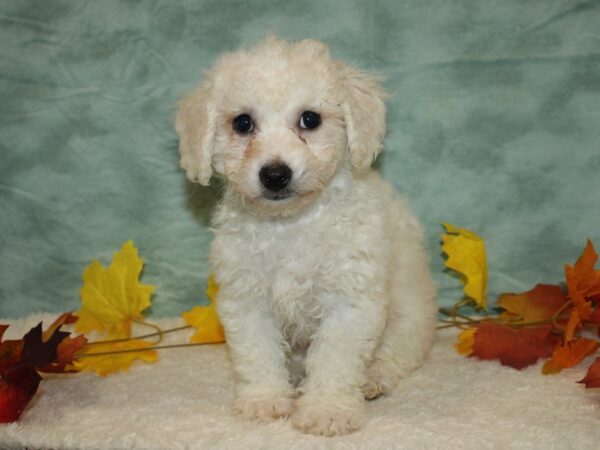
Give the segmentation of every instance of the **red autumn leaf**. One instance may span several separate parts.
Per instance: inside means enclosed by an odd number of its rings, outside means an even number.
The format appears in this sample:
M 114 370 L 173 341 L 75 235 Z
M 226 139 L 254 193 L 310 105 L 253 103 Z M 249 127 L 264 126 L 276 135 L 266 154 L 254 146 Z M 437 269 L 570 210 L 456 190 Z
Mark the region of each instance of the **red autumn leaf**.
M 598 341 L 585 338 L 581 338 L 572 342 L 567 342 L 563 345 L 556 347 L 552 356 L 549 360 L 547 360 L 542 369 L 542 373 L 547 374 L 558 373 L 563 369 L 573 367 L 580 363 L 583 359 L 597 351 L 600 346 Z
M 37 326 L 31 329 L 21 340 L 17 340 L 0 342 L 0 423 L 18 420 L 22 412 L 37 391 L 41 378 L 37 371 L 38 368 L 55 363 L 57 358 L 57 349 L 59 345 L 70 333 L 60 331 L 61 324 L 53 328 L 52 333 L 48 334 L 46 340 L 43 339 L 42 326 L 41 321 Z M 0 339 L 6 329 L 5 325 L 0 331 Z
M 57 357 L 57 348 L 61 341 L 71 334 L 57 329 L 50 335 L 46 341 L 43 340 L 42 329 L 42 321 L 37 326 L 31 329 L 23 338 L 24 343 L 23 348 L 19 362 L 14 366 L 15 368 L 24 367 L 29 367 L 34 368 L 43 367 L 53 362 Z
M 486 360 L 499 359 L 502 364 L 517 369 L 521 369 L 538 361 L 538 359 L 551 356 L 560 339 L 556 336 L 551 334 L 552 326 L 548 325 L 530 328 L 513 328 L 506 325 L 485 322 L 480 325 L 475 333 L 472 355 Z
M 15 366 L 20 362 L 25 340 L 14 340 L 2 341 L 2 337 L 8 326 L 3 324 L 0 327 L 0 423 L 11 422 L 18 419 L 18 418 L 35 393 L 41 379 L 35 370 L 23 367 L 15 369 Z
M 0 378 L 0 423 L 7 423 L 17 421 L 22 412 L 30 401 L 31 397 L 29 394 L 17 388 L 13 385 Z
M 600 358 L 597 358 L 589 367 L 585 377 L 581 380 L 577 382 L 580 383 L 585 384 L 586 388 L 596 388 L 600 387 Z
M 37 391 L 41 378 L 37 372 L 32 368 L 23 367 L 14 371 L 7 377 L 0 378 L 0 423 L 12 422 L 18 420 L 23 411 L 26 407 Z
M 537 322 L 552 319 L 555 315 L 568 301 L 566 294 L 559 285 L 554 285 L 538 284 L 532 290 L 519 294 L 501 294 L 496 304 L 507 312 L 501 314 L 502 319 L 508 321 Z
M 2 324 L 3 329 L 0 329 L 0 376 L 10 367 L 14 365 L 20 358 L 23 346 L 23 340 L 12 340 L 2 341 L 2 336 L 5 330 L 8 326 Z
M 600 305 L 598 305 L 592 313 L 587 322 L 596 326 L 600 326 Z
M 57 348 L 57 358 L 51 363 L 42 367 L 37 367 L 37 371 L 45 373 L 67 373 L 78 372 L 74 368 L 66 369 L 66 367 L 71 365 L 74 359 L 74 354 L 81 349 L 87 344 L 87 340 L 82 334 L 74 338 L 66 337 L 61 341 Z M 57 330 L 63 325 L 74 323 L 79 319 L 70 312 L 67 312 L 58 317 L 42 334 L 42 341 L 46 342 L 53 334 Z

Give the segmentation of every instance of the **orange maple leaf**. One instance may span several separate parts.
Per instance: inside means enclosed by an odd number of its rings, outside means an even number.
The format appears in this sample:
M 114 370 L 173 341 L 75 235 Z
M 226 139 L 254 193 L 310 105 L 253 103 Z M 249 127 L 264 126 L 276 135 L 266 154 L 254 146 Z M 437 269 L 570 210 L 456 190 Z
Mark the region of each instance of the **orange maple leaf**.
M 579 309 L 573 308 L 566 326 L 564 338 L 565 342 L 569 342 L 573 340 L 575 333 L 582 325 L 581 317 L 580 316 Z
M 71 324 L 76 322 L 78 318 L 71 312 L 67 312 L 60 315 L 42 334 L 42 340 L 45 342 L 53 335 L 55 331 L 61 327 L 62 325 L 66 325 Z
M 551 358 L 546 361 L 542 369 L 542 373 L 547 374 L 559 373 L 562 369 L 574 367 L 578 364 L 586 357 L 596 352 L 600 347 L 600 343 L 595 340 L 584 338 L 580 338 L 575 341 L 569 342 L 565 342 L 563 345 L 557 346 Z
M 496 305 L 506 310 L 500 315 L 500 319 L 509 322 L 515 321 L 530 322 L 538 322 L 552 319 L 556 314 L 568 301 L 567 297 L 561 286 L 557 285 L 538 284 L 532 290 L 519 294 L 501 294 Z
M 574 265 L 573 270 L 575 276 L 577 280 L 577 290 L 581 292 L 586 297 L 592 298 L 600 295 L 600 270 L 595 270 L 594 267 L 599 257 L 595 251 L 592 241 L 588 239 L 586 247 L 583 252 Z
M 600 295 L 600 270 L 595 270 L 594 267 L 597 261 L 598 257 L 594 249 L 592 242 L 588 239 L 586 247 L 576 262 L 574 266 L 565 265 L 565 274 L 569 296 L 573 304 L 573 308 L 567 326 L 565 340 L 569 341 L 573 340 L 575 332 L 583 325 L 583 322 L 591 318 L 593 310 L 591 301 Z
M 84 349 L 88 341 L 84 335 L 80 335 L 73 338 L 67 337 L 57 346 L 57 357 L 55 361 L 49 365 L 38 369 L 39 372 L 46 373 L 69 373 L 78 371 L 73 364 L 75 360 L 76 353 Z

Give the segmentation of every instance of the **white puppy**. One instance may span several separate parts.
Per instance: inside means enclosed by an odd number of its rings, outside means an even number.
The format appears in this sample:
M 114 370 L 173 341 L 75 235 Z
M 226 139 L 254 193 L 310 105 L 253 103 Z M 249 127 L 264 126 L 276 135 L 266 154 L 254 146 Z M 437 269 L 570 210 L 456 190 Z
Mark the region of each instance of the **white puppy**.
M 344 434 L 359 428 L 364 418 L 364 397 L 370 399 L 389 392 L 405 374 L 422 364 L 433 342 L 435 315 L 435 290 L 430 276 L 421 228 L 404 201 L 369 167 L 380 152 L 385 131 L 384 92 L 376 78 L 330 58 L 326 45 L 309 39 L 295 44 L 271 36 L 252 49 L 225 54 L 206 75 L 200 87 L 182 102 L 175 124 L 180 136 L 181 163 L 190 179 L 208 185 L 213 170 L 227 181 L 224 197 L 215 214 L 211 261 L 220 290 L 217 304 L 237 377 L 235 410 L 244 417 L 268 419 L 291 415 L 293 425 L 306 432 L 323 435 Z

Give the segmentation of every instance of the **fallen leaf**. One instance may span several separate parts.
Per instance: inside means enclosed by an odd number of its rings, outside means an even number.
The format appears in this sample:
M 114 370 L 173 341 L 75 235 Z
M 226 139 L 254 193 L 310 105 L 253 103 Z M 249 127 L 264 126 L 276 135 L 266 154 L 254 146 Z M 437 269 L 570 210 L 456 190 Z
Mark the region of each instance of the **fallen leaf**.
M 92 371 L 104 376 L 120 371 L 127 371 L 135 360 L 140 360 L 151 363 L 156 362 L 158 358 L 156 350 L 142 350 L 154 346 L 152 342 L 134 339 L 123 342 L 103 343 L 89 345 L 84 351 L 77 354 L 77 358 L 72 365 L 76 370 L 85 371 Z
M 464 330 L 458 335 L 457 341 L 455 344 L 455 348 L 458 353 L 465 356 L 469 356 L 473 353 L 474 337 L 477 327 L 472 327 Z
M 497 302 L 497 306 L 505 310 L 500 316 L 501 320 L 509 322 L 515 321 L 528 322 L 538 322 L 552 319 L 555 315 L 568 301 L 566 294 L 559 285 L 552 285 L 538 284 L 532 290 L 519 294 L 501 294 Z
M 80 335 L 73 338 L 67 337 L 57 346 L 57 359 L 52 363 L 38 369 L 39 372 L 48 373 L 69 373 L 78 371 L 74 368 L 73 363 L 75 358 L 75 354 L 83 349 L 86 345 L 88 341 L 84 335 Z
M 57 360 L 59 364 L 64 365 L 72 363 L 74 361 L 76 352 L 82 349 L 86 346 L 88 342 L 87 338 L 83 335 L 80 335 L 73 338 L 68 337 L 59 344 L 57 351 Z
M 578 364 L 585 358 L 591 355 L 597 351 L 600 345 L 597 341 L 585 338 L 581 338 L 575 341 L 563 343 L 563 345 L 557 346 L 551 358 L 546 361 L 542 369 L 542 374 L 552 374 L 560 372 L 562 369 L 574 367 Z
M 578 310 L 579 319 L 587 320 L 592 315 L 592 306 L 590 302 L 586 300 L 585 296 L 580 289 L 579 291 L 577 275 L 574 269 L 567 265 L 565 268 L 565 276 L 569 293 L 569 297 L 573 304 L 573 311 Z M 576 325 L 578 326 L 581 324 L 581 320 L 578 320 Z
M 17 421 L 37 391 L 41 378 L 37 372 L 31 368 L 22 368 L 13 372 L 9 378 L 0 378 L 0 423 L 8 423 Z
M 464 285 L 464 291 L 466 296 L 474 300 L 477 306 L 487 309 L 487 266 L 485 248 L 485 244 L 482 238 L 471 231 L 466 229 L 460 229 L 451 224 L 443 223 L 447 233 L 442 235 L 442 249 L 447 256 L 445 263 L 446 267 L 460 274 L 460 278 Z
M 589 323 L 596 326 L 600 326 L 600 304 L 597 304 L 596 307 L 588 319 L 588 323 Z
M 7 341 L 1 342 L 6 326 L 0 330 L 0 422 L 12 422 L 17 420 L 37 391 L 41 378 L 37 371 L 40 368 L 54 363 L 57 357 L 57 347 L 70 333 L 60 331 L 60 325 L 53 327 L 51 333 L 42 332 L 42 322 L 32 329 L 20 340 Z
M 31 329 L 23 338 L 23 347 L 20 358 L 14 367 L 27 367 L 36 368 L 43 367 L 53 362 L 57 357 L 57 347 L 70 333 L 61 331 L 57 327 L 45 342 L 43 339 L 42 326 L 42 321 L 37 326 Z
M 54 332 L 62 326 L 75 323 L 77 321 L 77 317 L 71 312 L 67 312 L 60 315 L 42 334 L 42 340 L 45 342 L 52 336 Z
M 592 307 L 591 300 L 598 300 L 600 295 L 600 270 L 595 270 L 594 267 L 598 259 L 598 256 L 595 251 L 592 242 L 588 239 L 586 247 L 576 262 L 574 266 L 565 265 L 565 275 L 570 299 L 578 311 L 579 317 L 574 319 L 574 327 L 580 326 L 582 321 L 589 319 L 592 313 Z
M 218 286 L 214 279 L 213 274 L 209 278 L 206 293 L 211 303 L 206 306 L 198 306 L 189 311 L 183 313 L 181 316 L 187 324 L 196 328 L 196 333 L 190 338 L 190 342 L 197 343 L 219 343 L 225 341 L 224 330 L 219 320 L 216 310 L 216 300 L 218 292 Z
M 5 330 L 9 326 L 4 325 L 0 326 L 5 328 L 0 330 L 0 375 L 9 367 L 13 366 L 20 358 L 23 346 L 23 339 L 2 341 L 2 336 Z
M 586 388 L 596 388 L 600 387 L 600 358 L 597 358 L 589 367 L 585 376 L 582 380 L 578 381 L 578 383 L 585 384 Z
M 95 331 L 106 332 L 109 339 L 117 339 L 131 336 L 131 321 L 136 320 L 143 320 L 142 311 L 149 307 L 151 303 L 150 298 L 155 286 L 143 285 L 138 281 L 143 267 L 143 260 L 138 257 L 138 251 L 131 240 L 122 245 L 121 250 L 114 255 L 112 263 L 108 268 L 104 268 L 96 259 L 84 270 L 83 277 L 84 284 L 80 292 L 82 307 L 76 314 L 79 319 L 76 323 L 76 331 L 84 333 Z
M 592 241 L 588 239 L 586 247 L 574 265 L 573 270 L 575 276 L 577 280 L 577 289 L 586 297 L 594 297 L 600 295 L 600 270 L 595 270 L 594 267 L 599 257 L 595 251 Z
M 502 364 L 517 369 L 521 369 L 538 361 L 538 359 L 551 356 L 560 339 L 556 336 L 551 334 L 552 326 L 546 325 L 529 328 L 513 328 L 507 325 L 485 322 L 480 324 L 475 333 L 472 355 L 485 360 L 499 359 Z
M 575 308 L 572 310 L 565 329 L 565 334 L 564 338 L 566 342 L 571 342 L 574 338 L 575 333 L 582 325 L 579 310 Z
M 0 423 L 6 423 L 16 421 L 19 417 L 37 390 L 37 385 L 31 394 L 25 390 L 6 380 L 3 377 L 10 367 L 13 367 L 17 361 L 19 361 L 23 346 L 23 339 L 3 341 L 3 336 L 9 325 L 0 325 Z

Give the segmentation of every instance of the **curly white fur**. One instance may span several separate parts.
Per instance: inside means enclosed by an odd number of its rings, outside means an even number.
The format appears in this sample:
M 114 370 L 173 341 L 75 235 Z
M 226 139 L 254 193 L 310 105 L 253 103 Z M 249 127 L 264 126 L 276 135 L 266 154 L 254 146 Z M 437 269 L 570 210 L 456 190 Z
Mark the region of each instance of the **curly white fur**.
M 214 171 L 228 182 L 225 195 L 214 217 L 215 236 L 210 255 L 220 289 L 218 306 L 237 377 L 235 410 L 245 417 L 264 419 L 292 416 L 292 425 L 307 432 L 324 435 L 345 434 L 362 426 L 364 399 L 388 393 L 404 375 L 421 364 L 433 343 L 435 315 L 435 291 L 430 275 L 421 229 L 405 202 L 369 167 L 381 149 L 385 128 L 384 92 L 376 78 L 330 58 L 326 46 L 313 40 L 291 43 L 271 36 L 254 48 L 224 55 L 207 75 L 199 88 L 182 102 L 175 126 L 181 137 L 181 163 L 191 179 L 207 185 Z M 262 166 L 275 162 L 286 163 L 293 172 L 288 198 L 276 201 L 266 196 L 258 174 Z M 256 126 L 250 134 L 235 133 L 231 124 L 238 114 L 250 114 Z M 299 128 L 299 116 L 306 110 L 318 112 L 323 122 L 313 130 Z

